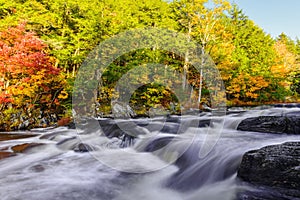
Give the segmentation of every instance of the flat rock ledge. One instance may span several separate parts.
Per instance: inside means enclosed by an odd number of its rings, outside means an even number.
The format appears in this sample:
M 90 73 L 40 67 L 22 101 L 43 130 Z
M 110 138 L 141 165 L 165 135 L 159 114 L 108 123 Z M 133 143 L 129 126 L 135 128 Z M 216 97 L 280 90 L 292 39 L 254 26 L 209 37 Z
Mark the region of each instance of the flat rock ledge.
M 262 132 L 266 133 L 283 134 L 300 134 L 300 116 L 260 116 L 258 117 L 254 117 L 245 119 L 238 125 L 237 129 L 243 131 Z
M 269 199 L 300 199 L 300 142 L 288 142 L 283 144 L 267 146 L 257 150 L 250 151 L 244 154 L 242 161 L 239 167 L 237 176 L 243 181 L 252 184 L 256 189 L 253 191 L 245 191 L 239 194 L 239 199 L 247 200 L 258 199 L 256 200 Z

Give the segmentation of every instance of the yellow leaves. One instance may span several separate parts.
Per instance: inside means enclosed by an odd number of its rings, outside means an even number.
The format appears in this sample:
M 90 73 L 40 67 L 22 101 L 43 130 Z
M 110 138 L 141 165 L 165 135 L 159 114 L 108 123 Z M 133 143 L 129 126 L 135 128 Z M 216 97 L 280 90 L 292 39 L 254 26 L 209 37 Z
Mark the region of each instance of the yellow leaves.
M 288 46 L 284 39 L 283 40 L 279 40 L 274 44 L 274 48 L 276 52 L 277 56 L 276 63 L 275 65 L 271 67 L 271 71 L 274 77 L 278 79 L 278 84 L 283 87 L 288 89 L 292 83 L 291 79 L 292 79 L 294 75 L 299 69 L 299 68 L 297 64 L 297 59 L 295 54 L 289 50 Z
M 255 99 L 259 97 L 259 94 L 261 90 L 268 87 L 269 83 L 264 77 L 260 76 L 251 76 L 248 74 L 240 73 L 238 76 L 230 80 L 230 84 L 227 88 L 227 93 L 231 94 L 233 97 L 238 98 Z
M 252 90 L 254 91 L 267 87 L 268 87 L 269 83 L 263 78 L 265 77 L 259 76 L 251 76 L 249 80 L 250 80 L 249 83 L 249 84 L 253 86 L 254 89 Z
M 288 79 L 294 76 L 292 74 L 298 70 L 296 59 L 296 55 L 291 52 L 283 41 L 279 40 L 274 44 L 274 48 L 277 54 L 277 65 L 272 66 L 271 69 L 272 74 L 273 72 L 274 77 L 282 79 L 281 84 L 285 86 L 283 87 L 289 87 L 290 83 L 288 83 Z
M 246 92 L 246 97 L 252 98 L 255 99 L 258 97 L 258 94 L 250 92 Z
M 63 92 L 62 90 L 58 96 L 59 99 L 67 99 L 68 98 L 68 94 L 64 89 Z
M 283 65 L 276 65 L 271 67 L 271 71 L 274 75 L 276 77 L 281 77 L 283 78 L 287 76 L 287 74 L 291 72 L 291 69 L 290 69 L 282 64 Z
M 230 86 L 227 87 L 228 93 L 234 94 L 235 93 L 239 93 L 241 91 L 241 87 L 240 83 L 241 83 L 238 78 L 234 78 L 231 82 Z
M 296 58 L 294 54 L 288 50 L 287 45 L 280 41 L 277 41 L 274 45 L 274 47 L 278 57 L 277 58 L 278 60 L 276 61 L 282 63 L 286 66 L 292 65 L 295 64 L 296 60 Z

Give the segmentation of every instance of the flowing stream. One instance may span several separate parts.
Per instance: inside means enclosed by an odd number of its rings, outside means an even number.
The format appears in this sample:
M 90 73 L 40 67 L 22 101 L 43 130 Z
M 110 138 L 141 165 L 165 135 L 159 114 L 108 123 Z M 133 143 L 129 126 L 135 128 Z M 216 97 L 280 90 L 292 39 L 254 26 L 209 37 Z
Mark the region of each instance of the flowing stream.
M 245 152 L 272 144 L 278 144 L 288 141 L 300 141 L 300 135 L 276 134 L 238 131 L 237 127 L 240 121 L 249 117 L 259 116 L 286 115 L 300 112 L 300 108 L 269 108 L 267 109 L 255 109 L 247 111 L 232 112 L 224 117 L 221 124 L 215 124 L 209 127 L 208 121 L 215 118 L 220 120 L 221 116 L 213 116 L 209 113 L 202 113 L 195 115 L 160 117 L 124 120 L 98 119 L 99 125 L 92 125 L 88 122 L 77 129 L 69 129 L 65 127 L 36 129 L 26 132 L 3 133 L 22 135 L 32 134 L 32 137 L 6 140 L 0 142 L 0 151 L 5 152 L 10 152 L 23 145 L 30 144 L 34 146 L 20 151 L 16 155 L 0 160 L 0 194 L 2 200 L 95 200 L 163 200 L 167 199 L 178 200 L 234 200 L 238 192 L 249 189 L 247 185 L 240 182 L 236 176 L 238 167 Z M 215 132 L 221 132 L 217 137 L 209 137 Z M 205 145 L 207 150 L 207 154 L 201 154 Z

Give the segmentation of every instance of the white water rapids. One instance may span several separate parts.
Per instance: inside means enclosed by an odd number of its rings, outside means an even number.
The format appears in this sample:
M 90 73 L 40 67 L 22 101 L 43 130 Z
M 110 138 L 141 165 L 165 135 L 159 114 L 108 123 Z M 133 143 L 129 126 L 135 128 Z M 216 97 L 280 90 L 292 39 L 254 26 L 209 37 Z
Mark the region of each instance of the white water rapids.
M 290 113 L 300 112 L 300 108 L 270 108 L 263 110 L 252 110 L 245 112 L 238 112 L 227 115 L 217 143 L 207 156 L 200 158 L 199 153 L 202 144 L 209 142 L 206 136 L 207 127 L 187 127 L 179 131 L 174 131 L 180 123 L 197 119 L 202 120 L 210 119 L 212 115 L 208 113 L 195 116 L 173 116 L 173 120 L 167 121 L 163 118 L 139 119 L 131 120 L 141 125 L 136 131 L 140 133 L 132 146 L 124 148 L 119 148 L 125 138 L 105 137 L 96 127 L 85 130 L 77 130 L 64 127 L 41 129 L 35 129 L 29 132 L 16 132 L 16 134 L 24 134 L 33 133 L 38 135 L 34 137 L 20 139 L 1 141 L 0 148 L 4 151 L 10 151 L 13 146 L 26 143 L 38 143 L 43 145 L 37 146 L 11 157 L 0 160 L 0 200 L 7 200 L 112 200 L 198 200 L 232 200 L 236 198 L 237 192 L 247 189 L 247 185 L 241 183 L 236 177 L 237 168 L 245 152 L 272 144 L 278 144 L 288 141 L 300 141 L 300 135 L 291 135 L 236 131 L 238 124 L 243 118 L 258 116 L 284 115 Z M 91 152 L 80 152 L 79 146 L 82 142 L 91 148 Z M 115 133 L 117 128 L 105 129 L 111 133 Z M 121 122 L 126 124 L 126 120 L 118 120 Z M 148 172 L 146 173 L 132 173 L 134 172 Z M 110 123 L 115 123 L 112 119 Z

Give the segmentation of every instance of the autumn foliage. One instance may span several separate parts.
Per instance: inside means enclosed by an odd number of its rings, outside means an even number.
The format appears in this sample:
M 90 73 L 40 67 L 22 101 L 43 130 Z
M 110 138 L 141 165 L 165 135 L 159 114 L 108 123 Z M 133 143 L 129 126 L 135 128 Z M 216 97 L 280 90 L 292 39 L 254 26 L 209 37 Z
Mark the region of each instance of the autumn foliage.
M 71 114 L 73 85 L 77 77 L 78 70 L 91 51 L 104 41 L 124 31 L 152 27 L 172 30 L 187 35 L 187 40 L 177 41 L 184 49 L 186 42 L 193 41 L 201 45 L 201 52 L 209 55 L 222 76 L 226 94 L 227 105 L 232 106 L 267 104 L 285 102 L 300 102 L 300 39 L 293 40 L 283 33 L 275 38 L 268 34 L 245 14 L 237 5 L 228 0 L 175 0 L 171 1 L 155 0 L 132 1 L 126 0 L 92 0 L 86 1 L 68 0 L 64 1 L 58 0 L 32 0 L 14 1 L 0 0 L 0 129 L 12 129 L 25 122 L 31 126 L 39 125 L 45 115 L 50 116 L 64 112 L 57 121 L 58 125 L 66 124 Z M 205 72 L 201 75 L 189 58 L 192 54 L 187 50 L 184 55 L 176 55 L 177 50 L 170 52 L 163 51 L 162 45 L 159 41 L 154 48 L 137 50 L 123 55 L 115 60 L 103 72 L 85 77 L 83 87 L 87 81 L 93 83 L 101 77 L 99 84 L 99 91 L 93 93 L 92 113 L 98 116 L 104 116 L 111 113 L 111 101 L 119 91 L 115 87 L 120 78 L 138 66 L 143 66 L 149 63 L 161 64 L 167 68 L 171 67 L 177 72 L 182 74 L 182 78 L 172 82 L 172 87 L 181 82 L 182 87 L 193 101 L 209 104 L 223 98 L 211 93 L 217 89 L 210 87 L 206 78 L 209 74 Z M 180 106 L 177 101 L 173 92 L 158 84 L 149 84 L 136 90 L 130 100 L 131 107 L 139 114 L 144 114 L 153 107 L 158 108 L 162 106 L 170 111 L 179 110 Z M 152 78 L 142 74 L 143 81 L 152 82 Z M 112 44 L 110 52 L 119 52 Z M 25 19 L 27 23 L 17 24 Z M 86 99 L 80 92 L 80 98 Z M 159 39 L 168 41 L 167 37 Z M 186 103 L 187 107 L 191 107 L 190 103 Z M 170 105 L 178 105 L 175 109 Z
M 34 32 L 25 31 L 25 23 L 22 23 L 16 27 L 11 27 L 4 31 L 0 32 L 0 116 L 0 129 L 3 122 L 4 129 L 9 129 L 21 123 L 26 119 L 30 119 L 30 124 L 35 125 L 38 123 L 38 117 L 40 117 L 41 112 L 46 113 L 55 112 L 60 103 L 59 100 L 68 97 L 64 90 L 65 82 L 58 68 L 54 67 L 52 58 L 46 52 L 47 47 L 43 41 L 36 36 Z

